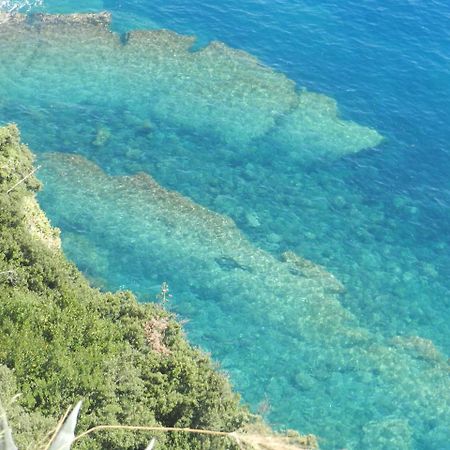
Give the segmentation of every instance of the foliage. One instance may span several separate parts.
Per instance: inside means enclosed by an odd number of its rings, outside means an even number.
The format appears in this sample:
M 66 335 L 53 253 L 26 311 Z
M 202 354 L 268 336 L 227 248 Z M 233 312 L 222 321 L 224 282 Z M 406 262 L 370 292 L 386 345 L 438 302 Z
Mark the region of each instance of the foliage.
M 86 437 L 88 435 L 103 430 L 121 429 L 131 432 L 145 431 L 162 432 L 188 433 L 196 435 L 222 436 L 236 443 L 241 450 L 317 450 L 318 446 L 315 436 L 302 436 L 295 432 L 288 430 L 285 435 L 275 434 L 263 423 L 257 421 L 243 429 L 236 432 L 215 431 L 189 428 L 157 427 L 119 426 L 110 425 L 94 427 L 76 436 L 75 431 L 78 416 L 82 402 L 80 401 L 73 410 L 63 417 L 50 437 L 43 441 L 41 446 L 36 450 L 70 450 L 75 442 Z M 0 450 L 18 450 L 12 437 L 12 431 L 7 421 L 6 416 L 0 409 Z M 157 439 L 152 438 L 145 450 L 153 450 Z
M 69 406 L 83 398 L 83 410 L 79 418 L 79 429 L 84 430 L 99 424 L 113 424 L 203 428 L 228 431 L 235 430 L 248 420 L 248 413 L 240 404 L 224 376 L 217 372 L 207 356 L 187 343 L 180 326 L 167 311 L 155 304 L 139 304 L 130 292 L 104 293 L 91 287 L 74 265 L 67 261 L 62 252 L 30 234 L 26 224 L 29 219 L 22 203 L 41 186 L 32 174 L 7 194 L 9 189 L 32 172 L 32 155 L 19 141 L 19 132 L 15 126 L 0 128 L 0 398 L 6 407 L 8 398 L 18 391 L 22 395 L 8 411 L 9 420 L 16 433 L 15 439 L 20 446 L 35 439 L 38 429 L 47 431 Z M 97 433 L 77 443 L 74 449 L 143 449 L 152 435 L 114 431 Z M 158 437 L 158 449 L 185 449 L 232 448 L 223 439 L 205 436 L 200 437 L 181 433 L 169 433 Z M 163 353 L 154 351 L 146 338 L 149 324 L 162 319 L 168 325 L 163 329 L 162 342 L 169 351 Z

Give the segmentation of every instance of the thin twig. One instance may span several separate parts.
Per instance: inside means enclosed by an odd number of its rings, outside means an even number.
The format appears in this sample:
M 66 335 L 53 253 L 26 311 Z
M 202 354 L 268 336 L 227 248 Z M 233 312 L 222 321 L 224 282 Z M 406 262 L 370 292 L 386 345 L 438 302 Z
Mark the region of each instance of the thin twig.
M 91 433 L 102 430 L 127 430 L 142 431 L 146 431 L 179 432 L 186 432 L 190 433 L 220 436 L 233 437 L 232 433 L 226 432 L 186 428 L 168 427 L 162 427 L 156 426 L 152 427 L 138 426 L 112 425 L 99 425 L 88 430 L 82 433 L 75 438 L 73 442 L 75 442 L 80 439 Z
M 64 415 L 60 420 L 57 425 L 57 426 L 51 438 L 47 444 L 44 448 L 44 450 L 48 450 L 50 447 L 55 438 L 59 431 L 62 427 L 67 416 L 69 415 L 71 408 L 69 407 Z
M 9 269 L 11 270 L 8 270 L 0 272 L 0 276 L 4 275 L 6 279 L 9 283 L 15 284 L 16 280 L 17 272 L 13 269 Z
M 12 191 L 19 185 L 36 172 L 42 166 L 37 166 L 37 167 L 32 170 L 32 171 L 19 181 L 6 192 L 8 194 Z
M 42 437 L 34 447 L 31 447 L 32 450 L 44 450 L 48 445 L 50 441 L 50 443 L 54 440 L 55 429 L 52 429 L 48 431 L 44 437 Z

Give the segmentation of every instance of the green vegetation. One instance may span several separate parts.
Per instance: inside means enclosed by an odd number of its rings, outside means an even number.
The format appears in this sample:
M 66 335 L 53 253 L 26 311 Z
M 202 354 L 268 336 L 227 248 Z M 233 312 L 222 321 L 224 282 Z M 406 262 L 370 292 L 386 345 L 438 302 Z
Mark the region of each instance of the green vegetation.
M 250 415 L 240 404 L 225 377 L 218 372 L 207 356 L 187 343 L 180 326 L 168 312 L 155 304 L 139 304 L 130 292 L 103 293 L 91 287 L 74 265 L 67 261 L 58 246 L 59 239 L 36 204 L 34 196 L 40 185 L 33 173 L 32 156 L 27 147 L 20 143 L 19 132 L 15 126 L 0 128 L 0 401 L 5 408 L 18 445 L 22 449 L 44 437 L 69 406 L 83 398 L 83 408 L 79 418 L 78 430 L 85 430 L 96 425 L 111 424 L 201 428 L 228 431 L 236 430 L 248 421 Z M 151 434 L 110 431 L 95 433 L 77 443 L 75 449 L 142 449 L 150 441 Z M 159 449 L 210 449 L 233 448 L 233 444 L 223 438 L 176 433 L 156 433 Z M 16 392 L 22 394 L 14 403 L 9 402 Z

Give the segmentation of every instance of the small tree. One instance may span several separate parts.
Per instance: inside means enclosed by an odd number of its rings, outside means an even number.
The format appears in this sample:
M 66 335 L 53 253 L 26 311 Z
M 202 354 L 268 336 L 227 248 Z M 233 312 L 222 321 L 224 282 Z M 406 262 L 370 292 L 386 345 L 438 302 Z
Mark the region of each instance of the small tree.
M 164 281 L 161 286 L 160 292 L 156 295 L 156 298 L 160 301 L 163 306 L 167 303 L 172 296 L 173 295 L 169 294 L 169 287 L 168 283 Z

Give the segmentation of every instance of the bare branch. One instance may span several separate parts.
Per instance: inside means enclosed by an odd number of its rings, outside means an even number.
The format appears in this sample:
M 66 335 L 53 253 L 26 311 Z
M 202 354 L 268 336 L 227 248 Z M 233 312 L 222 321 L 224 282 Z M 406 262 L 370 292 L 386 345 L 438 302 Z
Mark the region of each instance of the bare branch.
M 20 180 L 5 193 L 9 194 L 12 191 L 19 185 L 36 172 L 42 166 L 38 166 L 35 168 L 28 174 Z
M 110 425 L 99 425 L 101 426 L 96 426 L 82 433 L 75 438 L 74 442 L 75 442 L 87 435 L 97 431 L 104 430 L 119 430 L 142 431 L 167 432 L 184 432 L 198 434 L 221 436 L 229 437 L 233 437 L 232 433 L 226 432 L 197 429 L 186 428 L 168 427 L 156 426 L 152 427 L 138 426 Z

